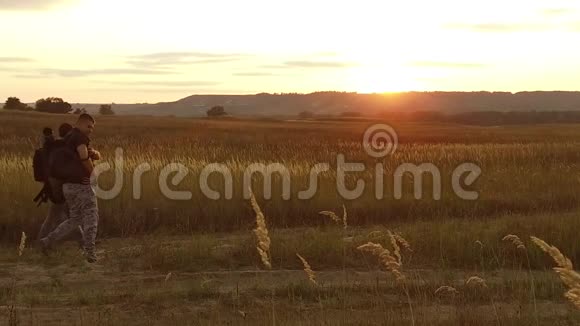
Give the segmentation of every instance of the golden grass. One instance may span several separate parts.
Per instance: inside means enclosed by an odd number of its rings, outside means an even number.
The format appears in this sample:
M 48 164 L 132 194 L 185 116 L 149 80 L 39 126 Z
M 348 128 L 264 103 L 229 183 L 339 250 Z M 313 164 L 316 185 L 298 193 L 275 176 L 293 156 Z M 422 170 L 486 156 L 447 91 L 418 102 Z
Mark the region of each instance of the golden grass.
M 434 293 L 435 295 L 440 294 L 447 294 L 458 295 L 459 293 L 459 291 L 455 288 L 451 286 L 442 286 L 438 288 L 437 288 Z
M 254 233 L 257 239 L 257 250 L 260 256 L 262 262 L 264 266 L 268 269 L 272 269 L 270 258 L 270 246 L 271 242 L 266 224 L 265 217 L 261 210 L 252 191 L 250 200 L 253 211 L 254 210 L 256 217 L 256 228 L 254 229 Z
M 319 214 L 325 216 L 329 217 L 331 220 L 337 224 L 340 224 L 341 220 L 336 213 L 335 213 L 331 211 L 320 211 Z
M 338 225 L 342 225 L 344 229 L 347 229 L 348 225 L 348 221 L 347 211 L 345 205 L 342 206 L 343 212 L 342 217 L 339 217 L 335 212 L 331 211 L 320 211 L 319 214 L 325 216 L 329 217 L 332 221 Z
M 479 286 L 483 288 L 488 288 L 486 281 L 482 278 L 478 276 L 472 276 L 466 280 L 466 285 L 477 286 Z
M 402 266 L 398 259 L 394 257 L 389 250 L 384 248 L 381 244 L 371 242 L 367 242 L 369 243 L 359 246 L 357 249 L 364 252 L 368 252 L 376 256 L 377 256 L 379 263 L 383 265 L 386 270 L 391 272 L 395 277 L 397 281 L 403 281 L 407 278 L 404 275 L 401 270 Z
M 397 245 L 397 241 L 390 230 L 388 230 L 387 233 L 388 236 L 391 244 L 393 248 L 393 253 L 397 259 L 398 264 L 401 265 L 402 265 L 402 257 L 400 252 L 400 248 L 398 244 Z
M 522 241 L 517 235 L 516 235 L 511 234 L 507 235 L 501 240 L 511 242 L 516 248 L 522 250 L 526 250 L 526 247 Z
M 120 120 L 107 120 L 110 140 L 104 136 L 98 140 L 104 154 L 111 153 L 116 145 L 128 149 L 132 156 L 127 158 L 126 172 L 143 161 L 148 161 L 157 169 L 174 158 L 183 159 L 194 172 L 210 162 L 225 161 L 237 173 L 250 162 L 271 160 L 275 157 L 289 164 L 290 168 L 300 176 L 307 175 L 308 169 L 314 163 L 328 160 L 332 153 L 345 151 L 356 159 L 365 160 L 357 150 L 359 129 L 343 126 L 306 129 L 320 137 L 302 137 L 300 132 L 289 134 L 278 131 L 279 125 L 227 122 L 221 123 L 209 122 L 205 125 L 181 120 L 169 120 L 154 124 L 152 119 L 137 120 L 143 125 L 128 132 Z M 461 134 L 448 136 L 449 144 L 422 143 L 419 139 L 408 140 L 393 157 L 391 167 L 398 163 L 432 161 L 445 168 L 467 159 L 481 163 L 487 170 L 477 188 L 487 197 L 476 205 L 444 197 L 444 205 L 425 202 L 422 209 L 413 203 L 400 202 L 403 208 L 392 215 L 407 216 L 414 209 L 414 217 L 426 212 L 426 218 L 443 215 L 475 216 L 497 214 L 496 207 L 502 211 L 525 212 L 538 209 L 536 205 L 564 210 L 577 207 L 577 193 L 566 190 L 572 188 L 564 174 L 548 174 L 546 168 L 557 165 L 573 171 L 577 166 L 579 139 L 569 143 L 563 135 L 557 144 L 548 144 L 543 138 L 532 144 L 510 144 L 512 132 L 507 132 L 499 143 L 465 144 Z M 30 151 L 36 144 L 36 135 L 26 134 L 23 127 L 9 123 L 16 136 L 0 131 L 0 144 L 0 167 L 9 174 L 8 187 L 15 190 L 0 197 L 6 203 L 16 203 L 16 208 L 3 211 L 20 217 L 25 206 L 18 203 L 28 202 L 33 183 L 20 181 L 30 177 Z M 405 281 L 407 277 L 403 271 L 403 249 L 412 251 L 410 243 L 398 233 L 375 231 L 367 236 L 376 242 L 385 235 L 393 250 L 385 249 L 381 243 L 369 242 L 359 246 L 356 238 L 350 237 L 358 250 L 375 255 L 384 269 L 392 273 L 399 282 Z M 572 261 L 561 253 L 559 249 L 538 238 L 532 237 L 534 243 L 553 258 L 557 265 L 554 269 L 568 289 L 564 296 L 576 307 L 580 309 L 580 276 L 573 268 Z M 315 214 L 324 205 L 337 199 L 327 193 L 322 193 L 313 202 L 311 210 L 303 210 L 300 202 L 274 202 L 282 216 L 275 216 L 267 222 L 271 225 L 285 225 L 287 217 L 299 216 L 293 225 L 306 225 L 308 215 Z M 272 269 L 270 250 L 271 242 L 265 216 L 252 192 L 250 203 L 255 216 L 256 225 L 253 231 L 257 241 L 256 247 L 262 264 L 268 269 Z M 468 261 L 471 249 L 457 250 L 457 243 L 473 245 L 476 234 L 466 241 L 456 240 L 463 233 L 440 228 L 442 248 L 456 250 L 445 253 L 462 261 Z M 354 216 L 367 216 L 360 212 L 376 214 L 365 223 L 385 222 L 384 210 L 391 201 L 370 201 L 368 196 L 362 198 L 357 208 L 353 204 Z M 231 227 L 229 217 L 242 215 L 237 202 L 225 203 L 221 202 L 204 212 L 210 217 L 217 216 L 222 219 L 217 229 L 231 229 L 246 222 Z M 433 254 L 434 225 L 424 224 L 425 232 L 408 233 L 418 254 L 425 258 Z M 124 224 L 134 211 L 130 210 L 120 212 L 117 217 L 114 204 L 106 201 L 104 207 L 116 214 L 109 214 L 104 227 L 115 231 L 106 234 L 125 234 Z M 346 207 L 342 204 L 342 216 L 332 211 L 319 212 L 345 229 L 349 224 Z M 559 196 L 538 202 L 538 195 L 525 189 L 557 189 Z M 476 229 L 488 235 L 481 238 L 486 244 L 486 250 L 496 248 L 497 241 L 490 238 L 486 223 L 478 223 Z M 310 282 L 317 284 L 316 275 L 311 266 L 300 254 L 296 253 Z M 486 280 L 477 275 L 466 280 L 465 285 L 489 289 Z M 502 238 L 521 250 L 527 250 L 524 242 L 516 235 L 510 234 Z M 127 203 L 127 193 L 123 193 L 119 207 L 148 206 L 149 201 Z M 459 294 L 458 290 L 451 286 L 440 286 L 434 294 Z M 22 232 L 17 252 L 19 257 L 23 255 L 26 244 L 26 234 Z M 505 234 L 508 225 L 493 224 L 495 234 Z M 181 220 L 160 219 L 169 225 L 183 225 Z M 514 176 L 536 174 L 537 178 L 518 179 Z M 178 204 L 170 203 L 163 207 L 170 212 Z M 258 135 L 254 138 L 246 130 L 255 128 Z M 158 205 L 163 202 L 154 197 L 150 205 Z M 309 260 L 325 259 L 308 253 Z M 566 245 L 577 239 L 568 234 Z M 506 157 L 514 164 L 506 167 L 504 162 Z M 477 239 L 476 244 L 483 250 L 485 244 Z M 146 180 L 146 186 L 153 187 L 157 183 Z M 552 227 L 550 223 L 535 224 L 536 230 L 541 225 Z M 142 135 L 142 130 L 153 130 L 152 134 Z M 7 229 L 21 230 L 8 223 Z M 293 256 L 296 248 L 285 249 Z M 164 277 L 166 282 L 172 278 L 171 272 Z M 191 158 L 190 152 L 198 153 L 197 157 Z M 450 211 L 436 211 L 444 206 Z M 304 125 L 295 129 L 305 132 Z M 289 146 L 279 146 L 282 140 Z M 481 138 L 470 138 L 477 143 Z M 294 137 L 292 142 L 287 142 L 289 137 Z M 44 121 L 32 121 L 38 125 Z M 120 129 L 123 135 L 115 135 Z M 410 292 L 404 287 L 408 298 Z M 255 254 L 252 247 L 252 262 Z M 294 258 L 286 260 L 296 263 Z M 516 188 L 505 187 L 509 184 Z
M 306 259 L 301 256 L 300 254 L 296 253 L 296 255 L 300 260 L 302 263 L 304 268 L 303 269 L 306 274 L 309 281 L 315 285 L 318 285 L 315 274 L 310 265 L 306 260 Z
M 532 242 L 538 246 L 542 250 L 550 255 L 559 267 L 572 270 L 573 266 L 572 262 L 567 257 L 563 255 L 557 247 L 549 245 L 543 240 L 533 236 L 531 238 Z
M 494 217 L 505 213 L 524 214 L 549 211 L 560 212 L 580 208 L 580 193 L 576 192 L 577 180 L 568 176 L 580 167 L 580 129 L 575 126 L 560 126 L 556 129 L 542 126 L 487 128 L 450 125 L 429 125 L 403 124 L 397 127 L 402 143 L 386 163 L 384 200 L 376 200 L 372 169 L 375 164 L 361 147 L 361 136 L 369 122 L 327 122 L 301 123 L 253 121 L 221 121 L 151 117 L 99 117 L 92 144 L 101 152 L 104 161 L 112 164 L 116 147 L 124 149 L 124 185 L 118 198 L 102 201 L 99 206 L 101 219 L 100 232 L 112 236 L 141 235 L 151 231 L 166 230 L 170 233 L 189 234 L 193 232 L 226 232 L 245 229 L 254 215 L 243 211 L 247 201 L 243 196 L 243 169 L 253 163 L 283 163 L 292 173 L 291 201 L 282 200 L 276 196 L 282 180 L 273 178 L 275 216 L 269 216 L 268 227 L 294 227 L 319 225 L 312 217 L 321 210 L 343 201 L 336 192 L 336 168 L 331 164 L 330 171 L 319 174 L 319 190 L 308 204 L 297 199 L 297 193 L 308 186 L 310 168 L 318 163 L 334 163 L 337 153 L 343 153 L 350 161 L 365 163 L 366 173 L 348 173 L 348 184 L 359 177 L 367 184 L 361 198 L 348 205 L 349 220 L 345 224 L 344 211 L 334 210 L 342 225 L 352 226 L 434 220 L 458 217 Z M 42 126 L 57 127 L 62 121 L 75 122 L 72 115 L 14 114 L 0 113 L 0 171 L 4 171 L 4 187 L 12 191 L 0 193 L 0 241 L 11 244 L 19 239 L 21 231 L 31 234 L 36 233 L 44 209 L 29 205 L 30 199 L 39 189 L 39 184 L 32 179 L 31 160 Z M 424 178 L 425 200 L 416 206 L 411 178 L 404 177 L 402 200 L 392 200 L 393 179 L 390 172 L 400 164 L 430 162 L 440 168 L 443 182 L 448 182 L 452 171 L 457 165 L 466 161 L 478 163 L 484 172 L 473 188 L 482 195 L 477 204 L 458 199 L 449 187 L 443 187 L 441 201 L 430 200 L 430 178 Z M 211 201 L 197 188 L 197 177 L 206 164 L 219 161 L 231 169 L 234 183 L 233 200 Z M 184 164 L 191 173 L 175 188 L 192 191 L 192 201 L 169 201 L 160 193 L 158 177 L 162 168 L 171 161 Z M 146 162 L 151 165 L 151 170 L 143 175 L 141 199 L 133 200 L 132 174 L 139 165 Z M 109 170 L 98 180 L 102 189 L 111 189 L 114 174 Z M 223 194 L 223 182 L 217 174 L 210 178 L 211 188 Z M 134 218 L 156 209 L 160 218 Z M 254 183 L 264 182 L 255 178 Z M 541 195 L 536 189 L 544 189 Z
M 580 309 L 580 274 L 574 270 L 571 260 L 561 253 L 557 247 L 549 245 L 541 239 L 532 236 L 531 238 L 534 244 L 536 244 L 541 250 L 550 255 L 558 266 L 553 268 L 556 273 L 557 273 L 564 284 L 568 287 L 568 291 L 563 295 L 578 309 Z
M 22 256 L 23 253 L 26 245 L 26 240 L 27 238 L 25 232 L 22 232 L 21 237 L 18 248 L 17 249 L 17 253 L 19 257 Z
M 401 234 L 397 233 L 392 233 L 392 236 L 398 244 L 404 248 L 408 251 L 411 252 L 413 251 L 410 244 L 409 243 Z

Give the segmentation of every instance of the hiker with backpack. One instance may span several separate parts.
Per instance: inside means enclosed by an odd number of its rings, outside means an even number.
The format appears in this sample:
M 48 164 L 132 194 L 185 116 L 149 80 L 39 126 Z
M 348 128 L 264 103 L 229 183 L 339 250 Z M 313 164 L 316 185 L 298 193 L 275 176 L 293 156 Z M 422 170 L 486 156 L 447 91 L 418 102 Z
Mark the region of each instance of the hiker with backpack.
M 65 145 L 54 150 L 49 156 L 49 175 L 55 180 L 62 182 L 62 190 L 69 212 L 69 218 L 63 222 L 47 235 L 39 240 L 41 250 L 46 254 L 56 242 L 62 239 L 81 226 L 83 233 L 84 252 L 87 262 L 92 263 L 96 262 L 95 241 L 98 224 L 98 214 L 97 199 L 90 183 L 90 178 L 94 167 L 92 161 L 100 159 L 100 152 L 89 148 L 90 140 L 89 135 L 94 131 L 95 120 L 88 114 L 81 114 L 74 127 L 63 139 Z
M 48 214 L 43 223 L 38 234 L 37 240 L 44 237 L 57 226 L 68 218 L 68 210 L 62 190 L 62 183 L 49 176 L 48 160 L 51 154 L 54 150 L 65 145 L 64 138 L 74 127 L 68 123 L 63 123 L 58 128 L 59 139 L 50 138 L 45 140 L 42 146 L 35 154 L 33 166 L 36 181 L 43 182 L 44 186 L 41 192 L 46 199 L 50 201 Z M 82 234 L 76 234 L 75 237 L 82 242 Z M 46 127 L 43 132 L 45 138 L 47 136 Z M 40 201 L 40 197 L 37 197 L 37 201 Z

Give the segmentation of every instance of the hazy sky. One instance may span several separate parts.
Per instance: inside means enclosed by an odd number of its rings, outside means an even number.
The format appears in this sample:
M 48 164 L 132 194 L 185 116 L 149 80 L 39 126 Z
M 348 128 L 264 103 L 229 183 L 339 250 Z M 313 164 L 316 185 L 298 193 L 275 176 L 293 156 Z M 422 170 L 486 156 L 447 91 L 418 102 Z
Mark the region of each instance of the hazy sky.
M 124 103 L 170 101 L 193 94 L 243 94 L 263 92 L 308 92 L 320 90 L 371 92 L 411 90 L 486 90 L 495 91 L 548 90 L 580 90 L 580 0 L 395 1 L 391 0 L 324 1 L 310 0 L 279 1 L 275 0 L 211 1 L 145 0 L 0 0 L 0 103 L 8 96 L 16 96 L 27 102 L 50 96 L 62 97 L 69 102 Z

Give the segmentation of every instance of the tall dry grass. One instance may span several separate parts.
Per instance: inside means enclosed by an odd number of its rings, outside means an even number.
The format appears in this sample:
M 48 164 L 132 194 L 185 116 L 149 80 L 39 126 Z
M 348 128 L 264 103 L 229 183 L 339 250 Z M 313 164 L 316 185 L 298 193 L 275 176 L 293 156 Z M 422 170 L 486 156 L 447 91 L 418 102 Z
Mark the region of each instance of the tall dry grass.
M 558 266 L 553 268 L 564 284 L 568 287 L 568 291 L 564 295 L 576 308 L 580 309 L 580 274 L 574 270 L 571 260 L 563 254 L 560 251 L 557 247 L 550 245 L 543 240 L 532 236 L 531 239 L 533 243 L 546 253 L 551 256 L 554 261 Z
M 410 295 L 409 289 L 406 282 L 407 276 L 402 272 L 403 263 L 399 245 L 397 240 L 389 229 L 387 232 L 394 255 L 388 249 L 384 248 L 381 244 L 369 242 L 356 248 L 363 252 L 369 252 L 378 258 L 379 263 L 383 265 L 384 268 L 392 273 L 397 281 L 401 286 L 406 296 L 411 318 L 411 325 L 415 325 L 415 319 L 412 301 Z M 398 237 L 410 248 L 410 246 L 407 241 L 402 236 Z
M 17 262 L 12 273 L 11 283 L 9 290 L 10 304 L 7 306 L 8 310 L 8 326 L 16 326 L 20 325 L 21 320 L 19 314 L 18 309 L 16 305 L 17 297 L 17 278 L 20 272 L 20 267 L 21 259 L 25 249 L 27 242 L 27 237 L 24 231 L 23 233 L 22 231 L 20 240 L 18 245 L 16 249 L 17 258 Z
M 530 260 L 526 245 L 524 243 L 519 236 L 512 234 L 508 234 L 501 240 L 511 242 L 513 246 L 515 246 L 518 251 L 523 252 L 525 256 L 527 265 L 528 277 L 530 279 L 530 283 L 531 295 L 534 308 L 534 313 L 535 321 L 536 325 L 539 325 L 539 318 L 537 306 L 535 281 L 532 273 Z
M 211 121 L 205 120 L 139 117 L 99 117 L 92 145 L 100 150 L 106 162 L 113 163 L 115 147 L 124 148 L 125 158 L 123 191 L 118 198 L 100 202 L 101 234 L 107 236 L 126 236 L 164 230 L 176 233 L 207 232 L 243 230 L 253 223 L 254 217 L 250 211 L 243 211 L 247 201 L 243 197 L 242 172 L 248 164 L 279 162 L 287 166 L 294 177 L 290 201 L 280 200 L 281 179 L 274 177 L 274 198 L 270 201 L 276 212 L 268 223 L 272 227 L 318 226 L 325 222 L 312 218 L 320 211 L 343 201 L 337 193 L 334 160 L 337 153 L 344 153 L 349 161 L 365 163 L 368 172 L 349 175 L 347 185 L 353 185 L 355 176 L 360 176 L 367 186 L 362 197 L 348 204 L 350 227 L 397 222 L 432 221 L 457 217 L 492 217 L 506 212 L 524 214 L 545 211 L 560 212 L 580 208 L 580 195 L 575 191 L 578 181 L 573 177 L 580 166 L 580 133 L 576 126 L 560 125 L 557 129 L 539 126 L 489 128 L 448 125 L 427 125 L 403 124 L 395 126 L 401 142 L 398 151 L 385 162 L 385 199 L 375 200 L 372 169 L 377 161 L 368 157 L 361 146 L 361 136 L 369 122 L 320 122 L 312 123 L 248 121 Z M 62 122 L 75 120 L 72 116 L 33 114 L 12 114 L 0 113 L 0 170 L 4 174 L 3 186 L 11 191 L 0 192 L 0 239 L 6 243 L 16 242 L 22 229 L 29 234 L 35 233 L 46 212 L 31 205 L 31 199 L 41 187 L 32 180 L 31 158 L 33 150 L 38 146 L 38 136 L 43 126 L 55 127 Z M 425 177 L 425 198 L 418 202 L 412 196 L 412 178 L 404 177 L 403 199 L 393 200 L 392 170 L 403 162 L 417 163 L 430 162 L 441 168 L 443 184 L 442 200 L 431 200 L 430 177 Z M 205 165 L 214 162 L 223 163 L 232 170 L 235 186 L 232 200 L 208 200 L 198 188 L 198 175 Z M 481 195 L 477 203 L 460 200 L 454 195 L 450 183 L 452 170 L 459 164 L 467 161 L 479 164 L 484 172 L 474 187 Z M 192 190 L 192 200 L 178 202 L 165 199 L 159 190 L 158 177 L 161 169 L 169 162 L 182 162 L 191 172 L 175 190 Z M 321 162 L 331 163 L 331 171 L 319 175 L 320 192 L 308 202 L 296 199 L 298 192 L 308 187 L 310 167 Z M 141 199 L 134 199 L 131 176 L 135 168 L 146 161 L 152 169 L 143 175 L 143 189 Z M 113 173 L 105 173 L 99 181 L 105 190 L 112 186 Z M 223 190 L 223 181 L 218 174 L 209 179 L 212 189 Z M 252 184 L 254 190 L 261 189 L 261 178 L 255 177 Z M 263 195 L 256 191 L 256 198 Z
M 266 224 L 265 217 L 261 210 L 252 191 L 250 202 L 256 216 L 256 228 L 254 229 L 254 233 L 257 239 L 257 250 L 263 264 L 266 268 L 271 269 L 270 250 L 270 246 L 271 242 Z
M 308 279 L 312 284 L 317 285 L 318 285 L 318 282 L 316 280 L 316 276 L 310 265 L 305 258 L 304 258 L 299 254 L 297 253 L 296 255 L 299 259 L 303 265 L 304 268 L 303 269 Z

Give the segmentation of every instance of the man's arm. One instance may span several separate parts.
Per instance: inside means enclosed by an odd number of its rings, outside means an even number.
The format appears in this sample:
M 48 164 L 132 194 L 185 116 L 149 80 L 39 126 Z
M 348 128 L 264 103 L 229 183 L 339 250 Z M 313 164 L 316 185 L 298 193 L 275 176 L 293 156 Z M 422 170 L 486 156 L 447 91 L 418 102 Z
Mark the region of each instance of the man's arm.
M 101 153 L 96 150 L 90 147 L 88 149 L 88 154 L 90 159 L 94 161 L 96 160 L 100 160 L 101 158 Z
M 82 144 L 77 147 L 77 151 L 79 155 L 79 157 L 83 165 L 89 174 L 92 174 L 94 167 L 92 161 L 90 160 L 87 146 L 84 144 Z

